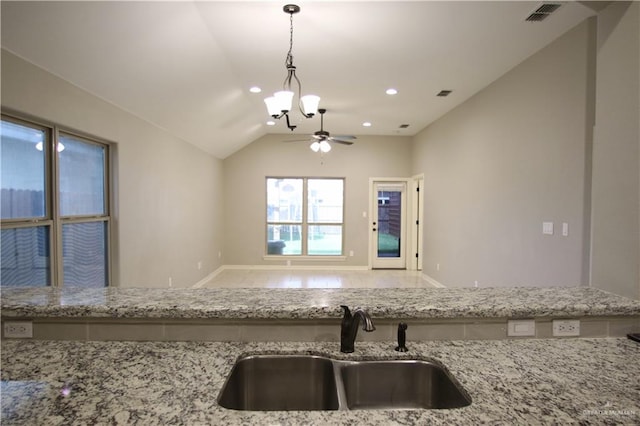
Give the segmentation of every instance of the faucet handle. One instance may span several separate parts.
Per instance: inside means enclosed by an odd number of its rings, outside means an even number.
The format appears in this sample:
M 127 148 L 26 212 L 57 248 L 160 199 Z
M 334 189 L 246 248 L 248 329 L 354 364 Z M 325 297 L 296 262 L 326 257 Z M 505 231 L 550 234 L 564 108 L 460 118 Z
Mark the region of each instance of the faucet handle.
M 348 306 L 346 305 L 340 305 L 341 308 L 343 308 L 344 312 L 343 318 L 347 318 L 347 319 L 351 317 L 351 312 Z
M 406 346 L 406 331 L 408 327 L 406 323 L 405 323 L 400 322 L 398 326 L 397 339 L 398 337 L 398 346 L 394 349 L 397 351 L 402 352 L 406 352 L 409 350 Z

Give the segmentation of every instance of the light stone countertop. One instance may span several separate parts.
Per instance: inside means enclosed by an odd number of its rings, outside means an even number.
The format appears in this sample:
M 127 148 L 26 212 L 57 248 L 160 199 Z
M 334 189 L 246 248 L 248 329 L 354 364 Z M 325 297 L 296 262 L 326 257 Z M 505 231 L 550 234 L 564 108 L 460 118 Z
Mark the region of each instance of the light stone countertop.
M 161 319 L 282 319 L 288 320 L 341 318 L 340 305 L 362 306 L 375 318 L 411 319 L 448 318 L 506 318 L 608 316 L 640 316 L 640 301 L 625 298 L 599 289 L 579 287 L 541 288 L 457 288 L 435 289 L 252 289 L 242 288 L 190 289 L 102 288 L 98 289 L 50 288 L 3 288 L 1 294 L 1 308 L 3 318 L 128 318 Z
M 505 424 L 510 425 L 563 424 L 640 424 L 640 344 L 624 338 L 611 339 L 583 339 L 408 342 L 410 352 L 403 354 L 393 351 L 394 342 L 357 342 L 355 354 L 340 354 L 336 343 L 146 342 L 103 342 L 2 340 L 1 421 L 3 425 L 65 425 L 69 424 L 180 425 L 402 425 L 444 424 L 448 425 Z M 228 410 L 217 405 L 216 399 L 233 364 L 240 355 L 249 353 L 313 353 L 343 359 L 397 358 L 437 359 L 442 362 L 474 399 L 469 407 L 443 410 L 413 410 L 293 411 L 255 412 Z

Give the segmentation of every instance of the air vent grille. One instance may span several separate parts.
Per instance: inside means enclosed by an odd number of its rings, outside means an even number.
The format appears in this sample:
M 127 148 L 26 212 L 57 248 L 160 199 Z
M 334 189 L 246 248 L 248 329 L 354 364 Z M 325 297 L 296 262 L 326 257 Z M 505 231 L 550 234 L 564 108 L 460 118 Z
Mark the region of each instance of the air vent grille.
M 540 6 L 532 13 L 526 18 L 526 21 L 533 22 L 537 22 L 542 21 L 548 17 L 552 13 L 556 11 L 561 5 L 556 3 L 545 3 Z
M 546 3 L 542 5 L 534 12 L 536 13 L 540 13 L 549 14 L 553 12 L 559 8 L 561 4 Z
M 452 90 L 442 90 L 436 95 L 440 97 L 445 97 L 452 93 Z

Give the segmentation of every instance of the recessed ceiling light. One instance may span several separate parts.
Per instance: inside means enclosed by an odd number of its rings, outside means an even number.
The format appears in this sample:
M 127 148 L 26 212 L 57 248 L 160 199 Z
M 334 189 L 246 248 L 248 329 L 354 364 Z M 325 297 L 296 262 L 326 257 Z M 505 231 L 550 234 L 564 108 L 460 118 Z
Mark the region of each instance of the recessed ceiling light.
M 372 125 L 372 123 L 370 122 L 363 122 L 362 125 L 364 127 L 371 127 Z
M 260 93 L 262 91 L 260 87 L 254 86 L 249 89 L 249 91 L 252 93 Z
M 268 121 L 265 123 L 269 126 L 274 126 L 276 123 L 273 121 Z
M 386 90 L 386 94 L 391 95 L 395 95 L 399 92 L 397 90 L 393 88 L 390 88 Z

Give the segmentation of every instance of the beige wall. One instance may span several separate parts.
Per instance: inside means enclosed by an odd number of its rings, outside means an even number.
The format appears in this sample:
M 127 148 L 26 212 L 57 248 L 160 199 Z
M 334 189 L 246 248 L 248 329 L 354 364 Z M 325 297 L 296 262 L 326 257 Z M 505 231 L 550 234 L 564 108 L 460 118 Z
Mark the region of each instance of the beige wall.
M 116 178 L 117 190 L 116 211 L 113 218 L 118 240 L 115 279 L 122 286 L 167 287 L 171 276 L 174 286 L 190 286 L 215 270 L 220 264 L 217 253 L 222 249 L 222 166 L 221 161 L 187 143 L 132 115 L 2 50 L 2 106 L 115 142 L 117 151 Z M 197 264 L 202 261 L 202 269 L 198 270 Z
M 585 169 L 588 130 L 592 124 L 587 118 L 589 42 L 590 24 L 586 21 L 531 57 L 460 106 L 426 128 L 414 138 L 413 173 L 425 173 L 425 215 L 423 271 L 446 286 L 473 286 L 477 280 L 480 286 L 573 286 L 586 284 L 585 267 L 585 199 L 589 178 Z M 555 231 L 553 236 L 542 235 L 542 221 L 554 221 Z M 569 237 L 560 235 L 563 221 L 569 224 Z
M 640 297 L 640 134 L 639 39 L 640 5 L 615 2 L 599 14 L 597 27 L 593 21 L 582 23 L 412 138 L 394 137 L 360 137 L 352 147 L 337 146 L 323 161 L 303 143 L 283 144 L 292 134 L 267 135 L 221 162 L 177 138 L 3 51 L 2 56 L 2 105 L 116 142 L 118 186 L 116 225 L 119 243 L 119 280 L 123 286 L 167 287 L 170 275 L 175 286 L 190 286 L 223 264 L 284 265 L 263 259 L 265 232 L 265 176 L 346 177 L 346 254 L 353 250 L 355 256 L 329 264 L 338 267 L 366 266 L 370 221 L 361 214 L 369 209 L 369 177 L 404 177 L 425 173 L 424 272 L 448 286 L 490 286 L 536 285 L 541 286 L 592 285 L 631 297 Z M 554 221 L 555 235 L 542 236 L 542 221 Z M 569 237 L 560 235 L 562 221 L 569 223 Z M 292 265 L 326 263 L 293 261 Z
M 616 2 L 599 14 L 598 24 L 596 125 L 594 133 L 593 168 L 592 253 L 592 285 L 629 297 L 640 298 L 640 83 L 640 3 Z
M 284 265 L 285 261 L 262 260 L 265 250 L 265 223 L 266 217 L 265 176 L 278 176 L 345 177 L 345 252 L 353 251 L 354 255 L 341 262 L 292 261 L 292 265 L 305 265 L 366 266 L 368 262 L 369 221 L 361 215 L 369 210 L 369 177 L 409 177 L 411 140 L 407 137 L 361 137 L 351 146 L 335 146 L 331 152 L 322 157 L 309 149 L 309 144 L 304 142 L 283 143 L 284 140 L 299 139 L 299 135 L 283 134 L 263 137 L 224 160 L 225 203 L 225 244 L 224 263 L 231 265 Z

